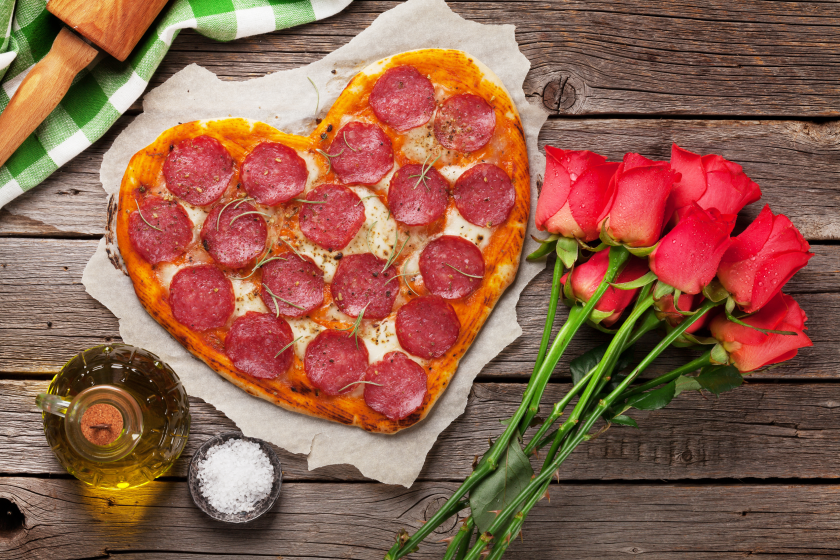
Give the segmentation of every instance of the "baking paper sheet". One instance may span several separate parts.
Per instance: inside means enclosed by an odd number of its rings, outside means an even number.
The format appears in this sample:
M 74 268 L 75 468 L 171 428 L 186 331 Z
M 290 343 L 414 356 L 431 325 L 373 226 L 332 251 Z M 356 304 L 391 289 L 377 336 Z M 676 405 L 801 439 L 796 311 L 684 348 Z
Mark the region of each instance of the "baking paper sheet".
M 101 169 L 101 182 L 109 196 L 117 193 L 125 170 L 133 154 L 153 142 L 162 131 L 183 122 L 232 116 L 260 120 L 288 133 L 308 135 L 315 125 L 314 117 L 324 115 L 354 74 L 376 60 L 405 51 L 423 48 L 461 49 L 484 63 L 500 77 L 518 107 L 526 135 L 532 179 L 532 215 L 537 196 L 536 179 L 544 168 L 544 158 L 537 151 L 537 136 L 546 116 L 543 110 L 528 103 L 521 86 L 531 65 L 516 44 L 513 25 L 485 25 L 468 21 L 453 13 L 442 0 L 410 0 L 379 16 L 370 26 L 345 46 L 311 65 L 243 82 L 220 81 L 212 72 L 195 65 L 188 66 L 144 97 L 144 112 L 119 136 L 104 157 Z M 294 453 L 307 454 L 309 469 L 344 463 L 356 466 L 364 476 L 389 484 L 411 485 L 421 470 L 427 454 L 441 432 L 464 411 L 473 380 L 484 366 L 523 332 L 516 321 L 515 306 L 524 287 L 545 265 L 522 262 L 515 282 L 506 291 L 463 360 L 453 381 L 424 421 L 395 435 L 373 434 L 354 428 L 290 412 L 244 393 L 191 355 L 145 312 L 134 293 L 130 279 L 112 264 L 110 257 L 119 252 L 104 238 L 83 273 L 85 289 L 118 317 L 124 342 L 151 350 L 175 369 L 190 395 L 199 397 L 226 414 L 248 436 L 264 439 Z M 315 115 L 316 93 L 308 77 L 316 84 L 320 93 L 319 115 Z M 528 238 L 524 254 L 533 250 L 535 243 Z M 530 219 L 529 234 L 535 233 Z

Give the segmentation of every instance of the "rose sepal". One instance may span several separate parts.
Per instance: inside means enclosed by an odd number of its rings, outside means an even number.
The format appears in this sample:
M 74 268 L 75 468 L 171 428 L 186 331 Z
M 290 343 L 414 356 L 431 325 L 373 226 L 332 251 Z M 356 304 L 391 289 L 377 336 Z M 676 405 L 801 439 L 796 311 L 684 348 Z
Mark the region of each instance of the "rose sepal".
M 710 355 L 710 360 L 712 364 L 721 365 L 727 365 L 730 363 L 730 359 L 729 354 L 726 350 L 721 343 L 718 342 L 712 349 Z
M 555 250 L 556 243 L 560 236 L 551 233 L 547 239 L 540 239 L 532 235 L 532 239 L 540 244 L 539 248 L 530 254 L 526 256 L 526 260 L 530 261 L 534 261 L 546 256 Z
M 575 238 L 580 248 L 593 253 L 596 253 L 608 248 L 608 245 L 605 243 L 599 243 L 597 246 L 593 247 L 587 244 L 586 242 L 579 238 Z
M 627 247 L 631 254 L 638 257 L 643 258 L 648 256 L 659 246 L 660 242 L 657 243 L 649 247 Z
M 618 283 L 614 282 L 610 283 L 611 286 L 620 290 L 634 290 L 646 286 L 657 279 L 653 271 L 648 271 L 645 275 L 629 282 Z
M 578 244 L 574 238 L 561 237 L 556 240 L 556 253 L 559 258 L 567 269 L 571 269 L 579 256 L 579 248 Z
M 661 281 L 657 281 L 656 285 L 654 286 L 653 293 L 653 297 L 655 301 L 659 300 L 668 295 L 674 293 L 675 290 L 673 286 L 668 285 Z
M 601 226 L 599 237 L 601 242 L 609 246 L 621 246 L 622 244 L 618 241 L 613 238 L 608 232 L 609 222 L 609 216 L 607 216 Z
M 717 278 L 714 278 L 711 282 L 704 287 L 702 293 L 708 299 L 714 302 L 719 302 L 730 297 L 729 293 L 723 286 Z

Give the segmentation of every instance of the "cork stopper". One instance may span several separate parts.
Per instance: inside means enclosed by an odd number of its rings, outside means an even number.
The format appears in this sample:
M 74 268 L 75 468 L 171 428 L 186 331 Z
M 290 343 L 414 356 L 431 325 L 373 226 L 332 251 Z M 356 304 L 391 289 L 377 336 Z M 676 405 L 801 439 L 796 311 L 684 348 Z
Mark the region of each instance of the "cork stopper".
M 95 445 L 104 446 L 113 443 L 119 436 L 123 429 L 123 417 L 119 410 L 113 405 L 104 403 L 99 403 L 91 406 L 84 411 L 81 421 L 81 430 L 84 437 L 91 443 Z

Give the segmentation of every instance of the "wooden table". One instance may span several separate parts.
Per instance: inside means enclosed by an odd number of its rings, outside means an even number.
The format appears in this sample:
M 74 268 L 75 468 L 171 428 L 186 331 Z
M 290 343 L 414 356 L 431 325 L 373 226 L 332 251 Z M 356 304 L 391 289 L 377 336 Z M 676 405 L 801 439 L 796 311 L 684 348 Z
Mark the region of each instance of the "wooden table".
M 515 24 L 521 49 L 532 63 L 525 91 L 553 112 L 540 137 L 540 144 L 596 150 L 614 159 L 629 151 L 667 160 L 672 142 L 699 153 L 719 152 L 740 164 L 763 188 L 765 202 L 788 214 L 811 242 L 816 257 L 788 286 L 809 316 L 809 333 L 816 346 L 783 366 L 751 377 L 747 386 L 716 399 L 684 393 L 663 411 L 635 414 L 642 429 L 614 428 L 578 449 L 561 472 L 561 481 L 527 519 L 523 540 L 511 547 L 510 559 L 649 558 L 799 558 L 840 555 L 840 409 L 840 275 L 840 123 L 840 2 L 699 1 L 573 1 L 452 2 L 453 10 L 478 22 Z M 244 528 L 211 522 L 192 505 L 185 485 L 185 458 L 164 479 L 136 491 L 104 492 L 89 490 L 63 471 L 46 445 L 34 399 L 68 358 L 81 349 L 119 339 L 117 319 L 84 292 L 80 275 L 105 228 L 106 200 L 97 178 L 103 152 L 140 111 L 139 103 L 103 138 L 36 189 L 0 210 L 0 557 L 7 559 L 119 558 L 124 559 L 245 558 L 380 559 L 401 527 L 415 529 L 468 473 L 473 458 L 501 428 L 497 421 L 515 409 L 534 358 L 547 304 L 549 275 L 543 272 L 524 293 L 518 308 L 525 334 L 488 365 L 477 380 L 466 413 L 442 434 L 412 489 L 375 484 L 350 467 L 335 466 L 308 472 L 304 458 L 280 451 L 286 483 L 279 503 L 268 517 Z M 348 41 L 396 2 L 357 0 L 344 13 L 323 22 L 232 43 L 216 43 L 190 32 L 181 33 L 152 82 L 154 87 L 191 62 L 203 65 L 226 79 L 241 80 L 313 62 Z M 193 400 L 193 431 L 184 458 L 213 433 L 234 428 L 233 423 L 201 400 Z M 416 558 L 440 558 L 445 532 L 422 546 Z M 597 333 L 585 332 L 567 354 L 574 356 L 604 339 Z M 562 364 L 547 392 L 552 402 L 569 386 Z M 657 373 L 686 360 L 687 352 L 674 352 L 657 361 Z M 761 208 L 757 203 L 745 212 L 752 219 Z

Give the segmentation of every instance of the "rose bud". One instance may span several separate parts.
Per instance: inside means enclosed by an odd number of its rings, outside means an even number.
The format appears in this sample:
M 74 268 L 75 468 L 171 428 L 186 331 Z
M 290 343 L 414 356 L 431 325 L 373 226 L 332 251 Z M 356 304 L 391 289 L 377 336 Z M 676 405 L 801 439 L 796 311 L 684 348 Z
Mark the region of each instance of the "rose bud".
M 729 321 L 723 312 L 711 320 L 710 329 L 714 338 L 718 340 L 729 355 L 730 362 L 742 372 L 750 372 L 762 367 L 788 360 L 796 356 L 798 348 L 813 346 L 812 341 L 804 333 L 807 317 L 793 298 L 777 291 L 774 296 L 755 314 L 740 320 L 745 323 L 761 329 L 795 332 L 792 335 L 765 333 Z
M 684 293 L 680 295 L 679 302 L 679 312 L 674 305 L 674 294 L 668 294 L 655 302 L 657 317 L 661 320 L 666 320 L 671 327 L 676 327 L 689 317 L 680 313 L 680 311 L 687 312 L 696 310 L 701 304 L 705 298 L 702 294 L 694 295 Z M 708 323 L 711 313 L 706 313 L 686 329 L 686 333 L 693 333 L 705 326 Z
M 576 267 L 571 273 L 571 290 L 577 300 L 586 303 L 593 296 L 604 277 L 609 267 L 609 251 L 604 250 L 594 254 L 587 262 Z M 600 322 L 607 326 L 614 324 L 619 318 L 624 310 L 633 300 L 639 289 L 623 290 L 610 286 L 603 295 L 595 306 L 591 319 L 595 322 Z M 631 256 L 618 274 L 614 283 L 627 283 L 644 276 L 648 271 L 647 262 L 643 259 Z M 565 284 L 568 279 L 568 273 L 560 280 Z
M 615 191 L 609 214 L 604 224 L 605 234 L 612 240 L 632 248 L 651 247 L 658 241 L 664 222 L 665 207 L 674 182 L 678 178 L 678 174 L 672 170 L 667 162 L 656 162 L 637 154 L 627 153 L 613 178 Z
M 611 198 L 610 181 L 619 164 L 606 162 L 606 158 L 590 151 L 569 151 L 546 146 L 546 169 L 544 181 L 537 204 L 535 220 L 538 229 L 570 238 L 576 238 L 586 242 L 598 239 L 600 231 L 600 221 L 604 216 Z
M 732 243 L 721 260 L 717 274 L 722 285 L 733 296 L 735 301 L 746 313 L 751 313 L 759 309 L 775 295 L 779 292 L 795 273 L 805 266 L 813 254 L 809 252 L 809 244 L 787 217 L 781 214 L 774 216 L 767 204 L 756 219 L 738 236 L 732 239 Z
M 670 163 L 672 169 L 681 174 L 681 178 L 675 184 L 668 201 L 666 215 L 669 216 L 676 211 L 678 219 L 682 219 L 683 210 L 695 201 L 702 209 L 715 208 L 723 214 L 737 214 L 745 206 L 760 199 L 761 193 L 759 186 L 743 173 L 742 167 L 718 155 L 713 154 L 702 156 L 683 149 L 673 144 Z
M 706 285 L 714 278 L 723 255 L 730 246 L 730 235 L 735 225 L 736 215 L 732 214 L 722 215 L 716 209 L 704 210 L 692 202 L 682 220 L 666 235 L 649 256 L 649 266 L 661 281 L 687 294 L 699 294 Z

